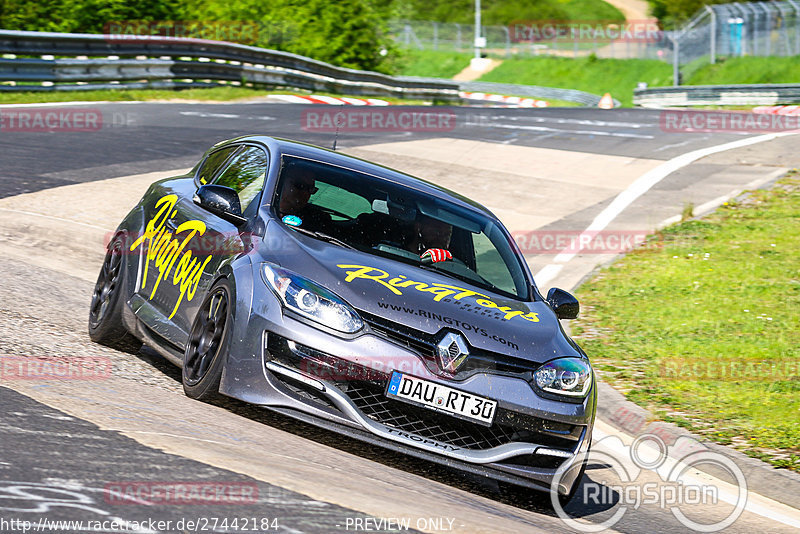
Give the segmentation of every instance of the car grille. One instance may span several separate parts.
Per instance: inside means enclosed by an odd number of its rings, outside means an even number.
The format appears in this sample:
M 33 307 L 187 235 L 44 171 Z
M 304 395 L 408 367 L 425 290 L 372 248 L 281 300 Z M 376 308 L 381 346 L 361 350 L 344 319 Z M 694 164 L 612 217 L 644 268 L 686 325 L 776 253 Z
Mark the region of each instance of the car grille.
M 470 345 L 469 354 L 455 374 L 443 373 L 436 360 L 436 345 L 440 339 L 440 334 L 431 334 L 408 327 L 359 310 L 359 314 L 374 333 L 412 350 L 423 356 L 427 368 L 434 374 L 447 376 L 456 380 L 463 380 L 476 373 L 490 371 L 497 374 L 517 377 L 529 380 L 533 371 L 538 365 L 527 360 L 513 357 L 504 354 L 476 349 Z M 451 355 L 457 354 L 458 347 L 454 344 L 447 348 Z
M 485 426 L 391 398 L 384 395 L 389 374 L 346 361 L 297 343 L 294 350 L 289 349 L 286 338 L 270 332 L 267 343 L 266 360 L 273 359 L 289 367 L 331 383 L 347 396 L 365 416 L 384 425 L 465 449 L 479 450 L 491 448 L 512 442 L 533 443 L 573 453 L 583 433 L 583 427 L 543 419 L 498 407 L 494 423 L 490 426 Z M 333 404 L 324 395 L 304 384 L 284 377 L 278 377 L 299 399 L 333 408 Z
M 384 393 L 384 384 L 362 381 L 339 382 L 337 385 L 367 417 L 385 425 L 465 449 L 481 450 L 495 447 L 512 442 L 526 442 L 552 446 L 571 452 L 576 444 L 572 440 L 543 434 L 534 430 L 540 419 L 513 414 L 518 424 L 494 424 L 488 427 L 389 398 Z M 505 418 L 499 409 L 497 419 Z

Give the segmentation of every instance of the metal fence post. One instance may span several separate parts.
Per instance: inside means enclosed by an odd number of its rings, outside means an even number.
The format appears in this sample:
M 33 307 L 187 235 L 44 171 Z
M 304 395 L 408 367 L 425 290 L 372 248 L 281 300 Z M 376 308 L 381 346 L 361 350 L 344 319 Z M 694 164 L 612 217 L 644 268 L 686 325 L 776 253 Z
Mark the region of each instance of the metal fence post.
M 510 48 L 510 32 L 507 26 L 500 26 L 503 28 L 505 36 L 505 55 L 506 57 L 510 57 L 511 53 Z
M 672 38 L 673 44 L 673 86 L 680 86 L 680 66 L 679 62 L 680 46 L 678 36 Z
M 432 43 L 433 50 L 438 50 L 438 24 L 437 22 L 433 22 L 433 45 Z
M 766 56 L 771 56 L 772 51 L 771 42 L 771 23 L 772 13 L 770 9 L 764 5 L 760 3 L 753 5 L 757 5 L 765 11 L 764 20 L 765 18 L 764 27 L 764 33 L 766 44 Z
M 791 55 L 791 43 L 789 39 L 788 30 L 787 30 L 789 18 L 788 13 L 784 11 L 784 7 L 782 3 L 777 3 L 776 7 L 780 15 L 781 22 L 780 29 L 782 40 L 785 44 L 785 55 L 787 56 Z
M 456 28 L 456 49 L 461 52 L 461 25 L 457 23 L 455 24 Z
M 794 0 L 787 0 L 792 7 L 795 11 L 795 16 L 794 23 L 796 43 L 796 48 L 795 53 L 800 56 L 800 5 Z
M 710 63 L 715 65 L 716 59 L 716 46 L 717 24 L 717 18 L 715 10 L 707 5 L 703 7 L 710 13 L 711 19 L 710 29 L 711 33 L 710 38 Z

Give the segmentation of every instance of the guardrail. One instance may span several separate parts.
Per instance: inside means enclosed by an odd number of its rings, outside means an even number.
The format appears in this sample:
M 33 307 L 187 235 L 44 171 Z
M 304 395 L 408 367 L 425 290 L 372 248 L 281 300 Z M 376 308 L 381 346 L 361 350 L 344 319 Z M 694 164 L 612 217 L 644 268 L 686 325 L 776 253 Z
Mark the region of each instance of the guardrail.
M 800 84 L 752 84 L 748 85 L 681 86 L 635 89 L 633 101 L 635 106 L 648 107 L 719 105 L 770 105 L 800 103 Z
M 0 30 L 0 81 L 17 83 L 0 85 L 0 91 L 28 91 L 81 90 L 104 88 L 187 87 L 206 87 L 227 84 L 254 86 L 297 88 L 323 92 L 336 92 L 369 96 L 390 96 L 413 99 L 458 100 L 459 84 L 454 81 L 411 77 L 395 77 L 373 72 L 342 68 L 295 54 L 237 44 L 199 39 L 36 32 Z

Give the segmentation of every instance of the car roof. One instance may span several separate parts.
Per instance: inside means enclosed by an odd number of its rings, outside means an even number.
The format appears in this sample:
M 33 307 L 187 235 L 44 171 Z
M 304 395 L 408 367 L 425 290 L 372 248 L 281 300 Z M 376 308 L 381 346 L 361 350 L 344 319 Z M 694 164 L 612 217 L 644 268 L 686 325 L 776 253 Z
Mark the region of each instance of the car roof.
M 423 193 L 476 211 L 497 221 L 497 217 L 489 210 L 480 204 L 457 193 L 417 177 L 369 161 L 314 145 L 282 138 L 256 135 L 235 138 L 218 144 L 214 148 L 232 143 L 253 142 L 264 144 L 274 153 L 305 158 L 333 164 L 380 177 L 417 190 Z

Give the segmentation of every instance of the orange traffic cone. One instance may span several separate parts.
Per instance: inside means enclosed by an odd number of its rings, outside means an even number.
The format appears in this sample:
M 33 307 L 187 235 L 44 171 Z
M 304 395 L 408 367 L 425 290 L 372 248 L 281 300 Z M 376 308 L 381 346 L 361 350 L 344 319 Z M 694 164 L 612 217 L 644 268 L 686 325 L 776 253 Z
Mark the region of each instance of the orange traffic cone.
M 614 109 L 614 103 L 613 99 L 608 92 L 603 95 L 598 104 L 598 107 L 602 109 Z

